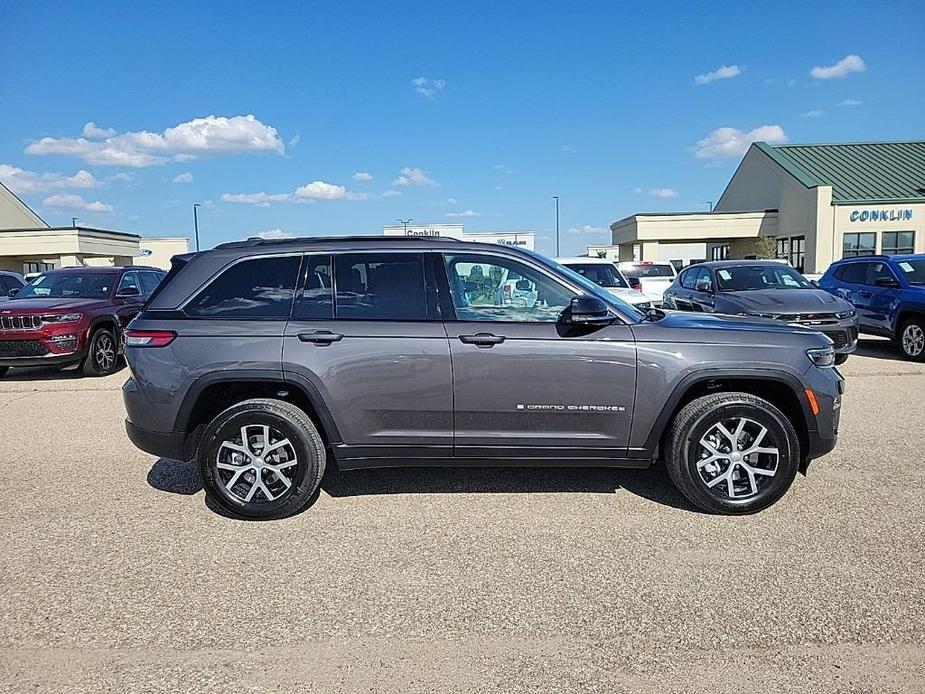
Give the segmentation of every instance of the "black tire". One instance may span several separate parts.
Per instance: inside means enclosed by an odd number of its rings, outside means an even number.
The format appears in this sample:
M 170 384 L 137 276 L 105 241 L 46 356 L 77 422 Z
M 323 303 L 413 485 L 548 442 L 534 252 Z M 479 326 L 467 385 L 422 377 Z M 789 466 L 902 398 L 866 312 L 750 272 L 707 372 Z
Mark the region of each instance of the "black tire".
M 97 377 L 109 375 L 116 372 L 118 365 L 118 347 L 113 333 L 108 328 L 99 328 L 91 336 L 87 353 L 82 363 L 82 371 L 86 376 Z
M 665 465 L 672 481 L 681 493 L 698 508 L 711 513 L 737 515 L 754 513 L 770 506 L 780 499 L 790 487 L 799 468 L 800 446 L 797 434 L 792 424 L 780 410 L 768 401 L 748 393 L 730 392 L 707 395 L 690 402 L 677 414 L 671 426 L 665 449 Z M 777 448 L 777 457 L 761 452 L 754 453 L 734 464 L 729 457 L 700 469 L 698 462 L 711 456 L 700 442 L 714 435 L 721 436 L 715 425 L 740 421 L 744 418 L 749 422 L 736 437 L 751 446 L 774 443 L 760 448 Z M 728 453 L 733 453 L 730 439 L 724 437 L 713 450 L 729 447 Z M 745 466 L 768 471 L 760 474 L 747 472 Z M 731 497 L 729 491 L 729 477 L 733 477 Z M 765 428 L 768 432 L 760 438 L 760 428 Z M 707 486 L 708 481 L 715 483 L 712 489 Z
M 0 378 L 4 377 L 8 372 L 10 367 L 8 367 L 2 366 L 4 367 L 0 367 Z
M 898 337 L 898 342 L 900 349 L 907 360 L 918 362 L 925 362 L 925 318 L 914 316 L 906 320 L 901 327 Z
M 842 365 L 848 361 L 849 354 L 845 353 L 846 354 L 835 354 L 835 365 Z
M 210 499 L 231 515 L 248 519 L 275 519 L 289 516 L 301 511 L 311 503 L 318 488 L 326 466 L 325 444 L 315 425 L 305 412 L 291 403 L 272 399 L 252 399 L 237 404 L 225 410 L 207 425 L 197 453 L 204 487 Z M 275 448 L 273 462 L 263 460 L 263 451 L 268 447 L 261 429 L 269 426 L 269 444 Z M 235 451 L 233 447 L 241 445 L 251 452 Z M 288 440 L 288 446 L 281 446 L 282 439 Z M 245 432 L 249 442 L 244 446 Z M 272 469 L 265 473 L 265 465 Z

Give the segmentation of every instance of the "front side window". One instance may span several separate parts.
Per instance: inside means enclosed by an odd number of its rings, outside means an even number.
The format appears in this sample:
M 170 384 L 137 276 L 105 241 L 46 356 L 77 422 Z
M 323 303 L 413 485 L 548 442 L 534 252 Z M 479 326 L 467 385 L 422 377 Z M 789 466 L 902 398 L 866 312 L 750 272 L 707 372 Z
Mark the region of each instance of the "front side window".
M 127 290 L 135 295 L 140 295 L 142 291 L 137 273 L 134 272 L 130 272 L 123 275 L 116 293 L 121 294 L 126 293 Z
M 910 254 L 914 253 L 914 231 L 900 231 L 896 232 L 882 232 L 882 254 L 887 255 Z
M 427 319 L 424 263 L 423 255 L 419 253 L 356 253 L 336 255 L 334 260 L 335 270 L 335 311 L 337 319 L 384 320 L 416 321 Z
M 279 257 L 257 258 L 236 263 L 224 271 L 188 303 L 185 310 L 188 315 L 209 318 L 260 318 L 287 319 L 290 314 L 300 259 L 299 255 Z
M 745 265 L 721 268 L 716 271 L 717 284 L 719 289 L 726 292 L 772 289 L 814 289 L 813 285 L 798 272 L 784 264 L 776 265 Z
M 568 263 L 564 265 L 598 285 L 604 287 L 608 287 L 629 288 L 627 283 L 619 273 L 614 265 L 602 263 Z
M 869 268 L 865 283 L 871 285 L 877 285 L 877 280 L 884 279 L 894 279 L 896 278 L 886 262 L 876 262 L 874 263 L 868 263 Z
M 163 278 L 164 274 L 151 271 L 144 271 L 139 273 L 141 278 L 142 290 L 143 294 L 148 295 L 153 293 Z
M 16 295 L 15 299 L 38 298 L 84 298 L 105 299 L 109 298 L 117 277 L 116 272 L 79 272 L 68 271 L 48 273 L 40 276 L 27 285 Z
M 857 257 L 861 256 L 874 255 L 876 251 L 876 233 L 872 232 L 861 232 L 857 233 L 845 233 L 843 236 L 843 257 Z
M 918 258 L 916 259 L 901 260 L 896 263 L 898 268 L 910 285 L 925 285 L 925 258 Z
M 458 320 L 471 321 L 534 322 L 556 322 L 576 293 L 542 273 L 512 259 L 485 255 L 459 255 L 446 255 L 445 260 L 450 289 Z

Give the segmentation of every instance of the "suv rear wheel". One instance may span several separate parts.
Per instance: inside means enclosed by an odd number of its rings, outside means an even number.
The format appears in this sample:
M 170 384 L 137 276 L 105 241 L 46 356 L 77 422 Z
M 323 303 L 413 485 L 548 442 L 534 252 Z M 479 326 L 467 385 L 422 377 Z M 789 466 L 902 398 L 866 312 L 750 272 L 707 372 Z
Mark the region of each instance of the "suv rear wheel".
M 8 367 L 2 366 L 4 367 L 0 367 L 0 379 L 8 373 L 10 367 Z
M 675 418 L 666 445 L 666 466 L 671 479 L 684 496 L 697 507 L 709 512 L 734 515 L 754 513 L 770 506 L 784 495 L 794 480 L 800 461 L 799 440 L 792 424 L 782 412 L 768 401 L 747 393 L 731 392 L 708 395 L 697 399 L 686 405 Z
M 255 399 L 238 403 L 220 414 L 206 427 L 198 455 L 204 487 L 209 497 L 225 510 L 236 516 L 252 519 L 280 518 L 295 514 L 308 506 L 317 490 L 324 472 L 326 459 L 324 444 L 317 429 L 305 412 L 288 402 L 269 399 Z
M 906 358 L 911 360 L 920 362 L 925 361 L 925 319 L 918 317 L 912 317 L 905 322 L 900 333 L 900 346 Z

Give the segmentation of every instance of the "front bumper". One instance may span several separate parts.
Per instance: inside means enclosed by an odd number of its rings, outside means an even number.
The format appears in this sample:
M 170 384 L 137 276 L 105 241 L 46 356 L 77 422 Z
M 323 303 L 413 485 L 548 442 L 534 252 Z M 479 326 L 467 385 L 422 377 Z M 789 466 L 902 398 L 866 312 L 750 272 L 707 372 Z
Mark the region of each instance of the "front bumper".
M 808 387 L 812 390 L 819 407 L 819 412 L 808 421 L 807 431 L 808 443 L 807 449 L 804 453 L 801 469 L 804 473 L 810 461 L 823 456 L 833 450 L 836 445 L 839 431 L 842 398 L 845 391 L 845 380 L 837 368 L 822 368 L 811 367 L 806 373 Z
M 819 321 L 805 320 L 794 323 L 821 332 L 832 340 L 836 354 L 849 354 L 857 350 L 858 338 L 858 321 L 856 316 L 848 319 L 825 321 Z
M 80 362 L 86 356 L 87 330 L 83 322 L 43 326 L 32 329 L 0 329 L 0 366 L 10 367 L 61 366 Z

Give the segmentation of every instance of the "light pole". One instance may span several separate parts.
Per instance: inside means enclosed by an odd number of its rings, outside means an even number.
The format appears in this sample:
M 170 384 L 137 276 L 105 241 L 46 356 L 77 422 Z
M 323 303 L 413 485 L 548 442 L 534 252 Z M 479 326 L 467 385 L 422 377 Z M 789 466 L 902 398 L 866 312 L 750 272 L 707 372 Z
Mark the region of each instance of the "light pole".
M 713 209 L 713 201 L 706 201 L 709 207 L 709 212 L 712 213 Z
M 198 222 L 198 209 L 201 205 L 198 203 L 193 203 L 194 223 L 194 228 L 196 251 L 198 252 L 200 249 L 199 237 Z
M 403 225 L 403 232 L 405 236 L 407 236 L 407 232 L 408 224 L 412 222 L 413 218 L 404 219 L 398 218 L 398 220 L 397 221 Z
M 77 224 L 78 218 L 74 217 L 72 217 L 72 227 L 76 228 Z
M 555 220 L 556 224 L 555 226 L 556 232 L 556 257 L 559 257 L 560 253 L 559 240 L 559 196 L 553 196 L 555 203 Z

